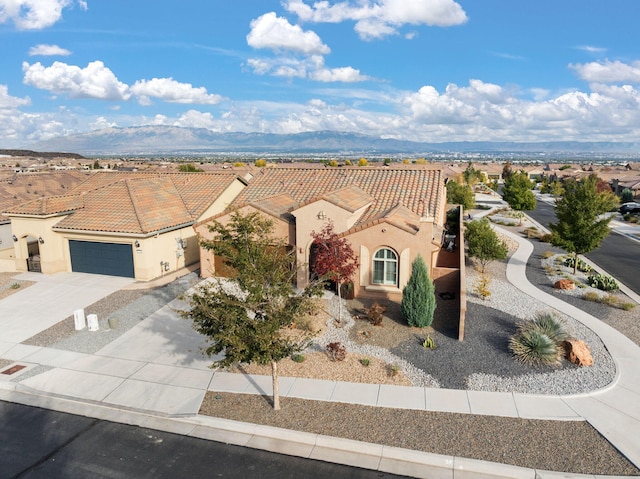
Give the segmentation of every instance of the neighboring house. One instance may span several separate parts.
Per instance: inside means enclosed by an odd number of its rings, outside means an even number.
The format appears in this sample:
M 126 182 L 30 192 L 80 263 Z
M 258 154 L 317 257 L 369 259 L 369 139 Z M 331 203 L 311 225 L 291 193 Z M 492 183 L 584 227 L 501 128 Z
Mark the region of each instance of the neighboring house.
M 353 279 L 355 296 L 399 299 L 411 273 L 411 263 L 420 253 L 428 266 L 436 266 L 436 254 L 440 251 L 445 219 L 446 196 L 442 171 L 429 167 L 412 167 L 358 167 L 324 168 L 287 166 L 261 169 L 232 203 L 231 207 L 245 213 L 257 211 L 274 221 L 274 236 L 286 239 L 290 249 L 295 251 L 298 268 L 297 287 L 304 287 L 310 277 L 309 260 L 312 249 L 311 231 L 320 231 L 329 220 L 333 222 L 335 232 L 347 238 L 360 260 L 360 269 Z M 201 249 L 201 275 L 206 276 L 223 275 L 222 261 L 210 251 Z M 199 222 L 193 227 L 201 238 L 213 241 L 214 237 L 207 226 L 214 220 L 224 224 L 230 219 L 228 211 Z
M 135 173 L 95 172 L 76 188 L 63 195 L 43 197 L 7 208 L 2 213 L 10 219 L 14 245 L 15 271 L 40 271 L 44 273 L 71 271 L 132 277 L 139 280 L 150 280 L 199 261 L 199 250 L 192 226 L 201 219 L 217 214 L 224 210 L 247 184 L 234 173 Z

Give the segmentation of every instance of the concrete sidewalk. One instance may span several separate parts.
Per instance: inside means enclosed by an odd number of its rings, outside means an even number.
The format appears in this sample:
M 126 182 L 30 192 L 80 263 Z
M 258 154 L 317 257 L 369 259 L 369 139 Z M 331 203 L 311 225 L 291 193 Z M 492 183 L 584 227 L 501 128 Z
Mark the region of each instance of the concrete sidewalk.
M 8 342 L 0 343 L 0 357 L 16 361 L 2 370 L 18 365 L 26 367 L 10 375 L 0 375 L 0 399 L 143 426 L 246 446 L 418 477 L 508 477 L 539 478 L 572 476 L 450 456 L 443 456 L 256 425 L 198 416 L 199 408 L 206 391 L 271 395 L 271 378 L 212 371 L 199 352 L 205 340 L 173 311 L 185 305 L 176 299 L 94 354 L 86 354 Z M 640 348 L 621 334 L 595 318 L 533 287 L 526 278 L 525 269 L 533 245 L 524 239 L 511 234 L 520 246 L 507 265 L 507 278 L 525 293 L 581 321 L 600 336 L 616 362 L 617 378 L 607 389 L 578 396 L 547 396 L 351 383 L 294 378 L 280 378 L 280 391 L 283 396 L 386 407 L 535 419 L 568 420 L 587 420 L 636 465 L 640 467 L 640 377 L 637 368 L 640 363 Z M 39 302 L 42 312 L 55 308 L 56 299 L 48 296 Z M 12 318 L 15 323 L 28 323 L 31 316 L 21 316 L 19 308 Z M 13 339 L 19 339 L 40 326 L 24 325 L 24 330 Z

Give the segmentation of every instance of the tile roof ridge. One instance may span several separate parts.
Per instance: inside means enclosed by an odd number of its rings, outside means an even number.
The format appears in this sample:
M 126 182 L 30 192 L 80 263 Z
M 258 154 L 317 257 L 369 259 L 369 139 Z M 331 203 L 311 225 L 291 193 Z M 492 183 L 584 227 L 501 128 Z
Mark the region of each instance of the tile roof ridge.
M 145 231 L 142 223 L 141 216 L 137 203 L 135 200 L 135 196 L 132 191 L 129 182 L 129 178 L 124 179 L 124 183 L 132 205 L 140 231 Z
M 185 210 L 191 218 L 194 222 L 197 218 L 194 217 L 194 213 L 190 210 L 186 201 L 182 193 L 180 188 L 176 185 L 175 180 L 175 176 L 171 176 L 173 177 L 169 177 L 169 178 L 174 189 L 183 205 L 185 209 Z M 182 174 L 180 176 L 187 174 L 186 172 L 177 172 Z

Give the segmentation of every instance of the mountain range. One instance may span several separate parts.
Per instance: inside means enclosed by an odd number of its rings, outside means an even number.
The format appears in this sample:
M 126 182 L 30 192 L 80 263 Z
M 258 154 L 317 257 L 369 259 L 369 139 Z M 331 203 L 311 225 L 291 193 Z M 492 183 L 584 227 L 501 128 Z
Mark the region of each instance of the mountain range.
M 110 128 L 56 138 L 29 145 L 30 149 L 42 151 L 71 151 L 84 155 L 175 155 L 244 154 L 297 155 L 303 154 L 368 155 L 415 155 L 469 153 L 502 155 L 507 154 L 523 155 L 594 156 L 618 155 L 627 158 L 640 156 L 640 142 L 480 142 L 462 142 L 426 143 L 376 137 L 354 133 L 323 131 L 291 134 L 247 133 L 233 132 L 221 133 L 203 128 L 190 128 L 171 126 L 142 126 L 122 128 Z

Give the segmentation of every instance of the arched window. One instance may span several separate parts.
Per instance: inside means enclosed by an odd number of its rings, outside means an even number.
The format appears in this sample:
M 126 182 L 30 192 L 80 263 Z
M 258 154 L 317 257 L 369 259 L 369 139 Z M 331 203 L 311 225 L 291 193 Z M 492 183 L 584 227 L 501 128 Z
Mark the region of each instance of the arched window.
M 398 281 L 398 258 L 396 254 L 393 250 L 386 248 L 382 248 L 375 253 L 373 260 L 373 284 L 392 285 L 397 285 Z

